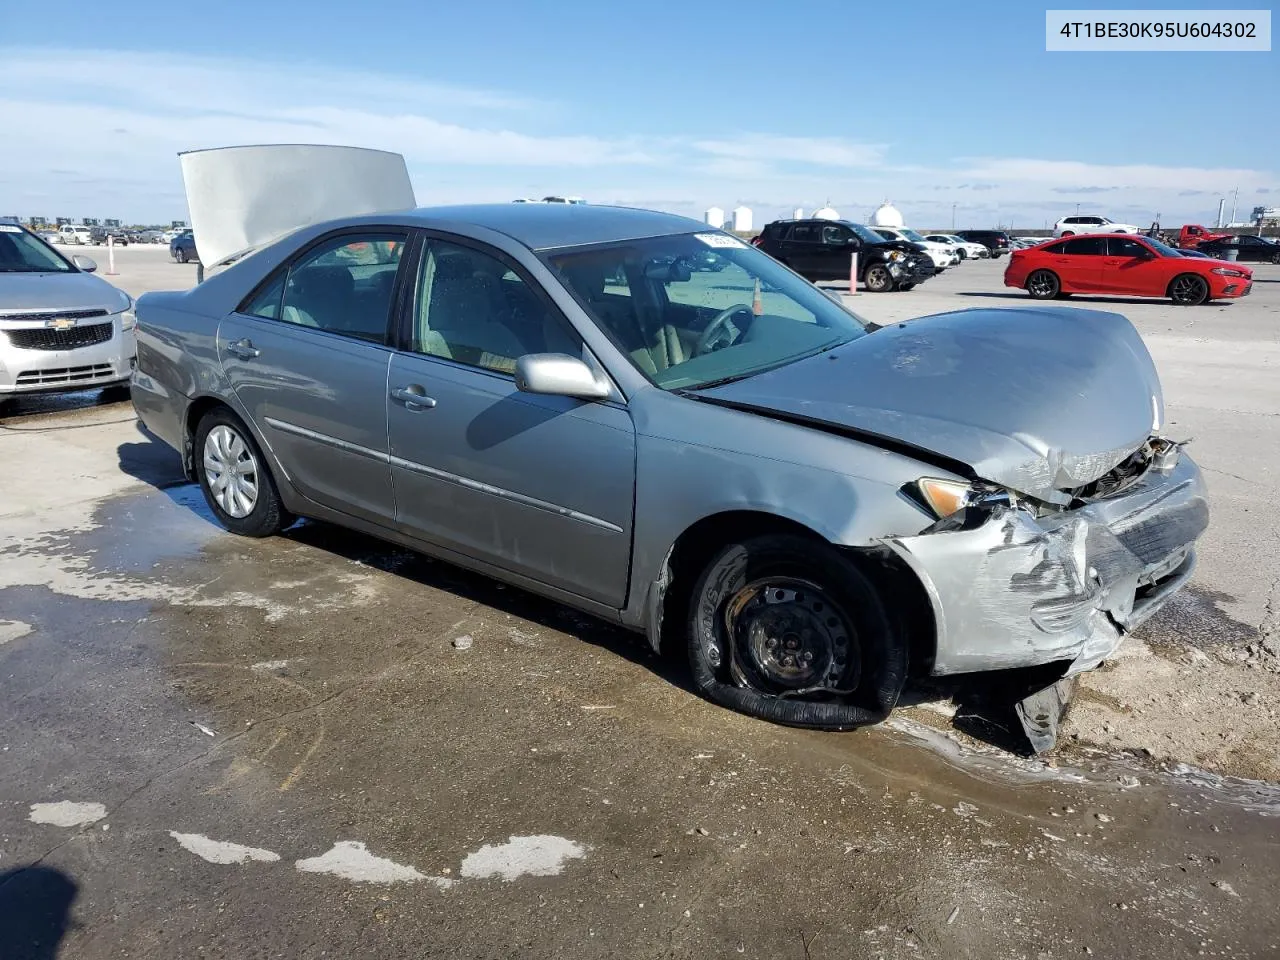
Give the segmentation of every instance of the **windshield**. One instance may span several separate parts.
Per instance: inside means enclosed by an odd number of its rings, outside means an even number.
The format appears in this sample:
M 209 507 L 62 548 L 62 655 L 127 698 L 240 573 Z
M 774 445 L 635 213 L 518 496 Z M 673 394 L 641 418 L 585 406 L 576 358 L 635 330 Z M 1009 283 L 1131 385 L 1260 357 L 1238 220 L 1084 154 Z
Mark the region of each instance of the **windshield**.
M 72 272 L 74 268 L 62 257 L 43 242 L 14 225 L 0 223 L 0 272 Z
M 920 243 L 925 242 L 923 236 L 911 229 L 907 228 L 899 228 L 899 233 L 906 237 L 913 242 Z
M 1157 239 L 1150 237 L 1143 237 L 1146 241 L 1160 256 L 1169 257 L 1182 257 L 1183 255 L 1180 251 L 1165 244 Z
M 752 246 L 719 232 L 665 236 L 613 244 L 587 246 L 549 255 L 548 261 L 596 323 L 653 383 L 666 390 L 697 389 L 750 376 L 835 347 L 866 334 L 865 324 L 822 292 Z
M 884 242 L 886 238 L 879 235 L 864 225 L 858 223 L 846 222 L 846 225 L 863 241 L 867 243 L 878 244 Z

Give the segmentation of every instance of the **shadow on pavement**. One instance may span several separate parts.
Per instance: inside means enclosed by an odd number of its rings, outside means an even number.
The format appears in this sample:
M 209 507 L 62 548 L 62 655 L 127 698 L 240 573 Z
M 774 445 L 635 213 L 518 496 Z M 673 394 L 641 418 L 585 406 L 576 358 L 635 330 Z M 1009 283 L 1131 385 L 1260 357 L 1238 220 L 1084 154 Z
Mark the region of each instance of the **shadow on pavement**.
M 139 436 L 138 442 L 121 444 L 117 449 L 120 469 L 128 475 L 161 489 L 187 482 L 183 470 L 180 455 L 166 444 L 151 435 L 139 420 L 135 425 Z
M 77 896 L 78 886 L 68 875 L 57 869 L 43 866 L 28 866 L 0 872 L 0 955 L 7 960 L 52 960 L 57 957 L 62 939 L 74 925 L 70 915 L 71 907 Z

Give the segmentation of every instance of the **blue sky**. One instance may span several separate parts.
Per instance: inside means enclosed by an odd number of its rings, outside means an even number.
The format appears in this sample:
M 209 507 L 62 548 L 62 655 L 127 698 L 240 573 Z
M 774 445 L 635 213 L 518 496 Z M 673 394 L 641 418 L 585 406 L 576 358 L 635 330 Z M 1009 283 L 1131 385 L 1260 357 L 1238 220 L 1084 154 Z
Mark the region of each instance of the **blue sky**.
M 10 147 L 0 168 L 0 214 L 165 220 L 185 216 L 177 151 L 258 141 L 345 143 L 395 150 L 406 155 L 420 203 L 499 200 L 557 192 L 697 214 L 706 206 L 752 205 L 758 221 L 829 200 L 846 216 L 861 220 L 890 198 L 915 226 L 949 226 L 955 203 L 957 226 L 1008 223 L 1036 228 L 1076 208 L 1138 223 L 1212 220 L 1219 197 L 1237 188 L 1242 216 L 1255 204 L 1280 205 L 1280 62 L 1277 53 L 1045 53 L 1044 6 L 1021 2 L 778 2 L 616 4 L 597 2 L 462 3 L 223 0 L 213 5 L 119 0 L 74 6 L 0 2 L 0 126 Z

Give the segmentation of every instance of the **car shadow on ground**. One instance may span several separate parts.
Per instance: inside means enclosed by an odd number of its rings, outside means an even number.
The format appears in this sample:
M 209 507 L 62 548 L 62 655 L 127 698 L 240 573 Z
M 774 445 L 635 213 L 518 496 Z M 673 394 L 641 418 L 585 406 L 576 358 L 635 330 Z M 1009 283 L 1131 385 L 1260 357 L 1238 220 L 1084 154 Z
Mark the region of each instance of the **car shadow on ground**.
M 35 418 L 47 415 L 72 413 L 78 411 L 117 406 L 124 412 L 132 413 L 127 387 L 110 387 L 81 392 L 23 395 L 0 397 L 0 421 L 14 422 L 29 417 Z
M 1168 298 L 1147 297 L 1147 298 L 1073 294 L 1067 297 L 1050 300 L 1036 300 L 1030 297 L 1024 292 L 958 291 L 955 295 L 960 297 L 977 298 L 1015 299 L 1025 301 L 1028 306 L 1034 307 L 1051 306 L 1106 305 L 1151 305 L 1160 304 L 1169 305 Z M 1224 306 L 1233 303 L 1236 298 L 1207 300 L 1205 305 Z M 1278 281 L 1254 281 L 1256 282 L 1276 282 Z
M 75 925 L 69 913 L 78 893 L 78 886 L 66 873 L 51 867 L 33 865 L 0 872 L 0 955 L 7 960 L 55 960 L 64 937 Z

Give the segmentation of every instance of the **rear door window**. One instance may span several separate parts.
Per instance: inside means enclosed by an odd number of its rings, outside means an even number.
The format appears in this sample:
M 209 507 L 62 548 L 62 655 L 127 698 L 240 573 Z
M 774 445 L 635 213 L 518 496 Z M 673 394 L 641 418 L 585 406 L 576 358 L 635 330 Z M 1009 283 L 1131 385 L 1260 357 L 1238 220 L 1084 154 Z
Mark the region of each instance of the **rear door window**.
M 1077 237 L 1066 242 L 1063 246 L 1063 253 L 1073 256 L 1100 256 L 1105 255 L 1105 249 L 1106 237 Z
M 790 239 L 795 242 L 814 243 L 820 242 L 819 226 L 815 224 L 798 224 L 793 227 Z
M 1111 236 L 1107 239 L 1108 255 L 1114 257 L 1125 257 L 1132 258 L 1145 256 L 1148 252 L 1146 247 L 1136 240 L 1126 237 Z

